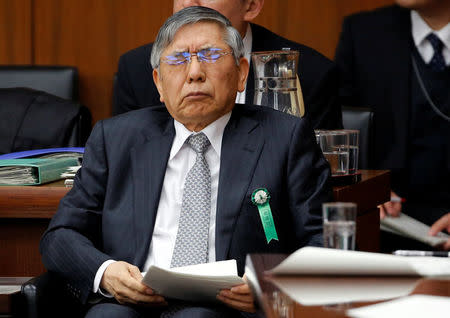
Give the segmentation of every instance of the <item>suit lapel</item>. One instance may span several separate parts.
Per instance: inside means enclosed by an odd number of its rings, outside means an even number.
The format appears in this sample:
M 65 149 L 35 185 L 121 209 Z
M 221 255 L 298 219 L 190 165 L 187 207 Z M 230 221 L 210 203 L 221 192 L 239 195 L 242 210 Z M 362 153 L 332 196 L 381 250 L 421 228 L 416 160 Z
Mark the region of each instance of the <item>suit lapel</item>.
M 167 164 L 171 148 L 175 133 L 173 124 L 173 120 L 168 120 L 165 126 L 161 128 L 160 132 L 146 136 L 147 141 L 131 150 L 134 193 L 134 201 L 136 249 L 136 254 L 135 263 L 142 267 L 147 257 L 149 244 L 153 233 L 154 225 Z
M 216 219 L 216 260 L 226 260 L 231 242 L 234 227 L 238 217 L 257 163 L 264 144 L 264 139 L 258 122 L 244 115 L 241 116 L 242 111 L 241 106 L 237 105 L 234 110 L 229 123 L 225 129 L 222 142 L 221 159 L 218 193 Z

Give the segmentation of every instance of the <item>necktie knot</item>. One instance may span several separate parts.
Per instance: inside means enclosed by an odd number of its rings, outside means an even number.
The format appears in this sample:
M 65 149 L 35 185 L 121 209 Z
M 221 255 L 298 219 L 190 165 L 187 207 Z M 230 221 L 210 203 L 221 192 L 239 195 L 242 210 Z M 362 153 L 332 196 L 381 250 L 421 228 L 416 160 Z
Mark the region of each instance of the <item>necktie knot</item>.
M 197 134 L 189 136 L 187 140 L 188 145 L 197 153 L 204 153 L 209 145 L 210 145 L 210 142 L 207 136 L 202 132 L 202 133 Z
M 438 36 L 433 33 L 430 33 L 426 38 L 430 43 L 432 46 L 435 53 L 436 54 L 442 54 L 443 43 L 439 38 Z
M 426 38 L 429 42 L 433 48 L 434 52 L 434 54 L 429 64 L 432 70 L 436 72 L 441 72 L 445 70 L 446 69 L 446 65 L 444 57 L 442 52 L 444 44 L 443 43 L 439 38 L 438 36 L 433 33 L 430 33 Z

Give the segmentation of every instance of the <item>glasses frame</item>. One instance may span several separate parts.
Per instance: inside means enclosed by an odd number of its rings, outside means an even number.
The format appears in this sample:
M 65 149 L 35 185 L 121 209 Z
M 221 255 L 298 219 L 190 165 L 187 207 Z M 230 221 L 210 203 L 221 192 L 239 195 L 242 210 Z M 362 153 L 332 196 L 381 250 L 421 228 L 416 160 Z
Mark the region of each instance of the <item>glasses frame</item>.
M 200 50 L 197 52 L 177 52 L 171 54 L 179 54 L 179 56 L 177 57 L 173 55 L 168 55 L 161 59 L 162 63 L 172 66 L 176 66 L 189 64 L 192 60 L 192 57 L 195 56 L 197 57 L 197 61 L 200 63 L 204 62 L 209 64 L 213 64 L 217 62 L 222 56 L 233 54 L 233 52 L 224 50 L 224 49 L 212 47 L 213 48 L 207 48 Z M 214 54 L 219 56 L 211 59 L 211 57 L 206 57 L 207 51 L 209 54 L 213 50 Z M 181 55 L 185 60 L 180 60 Z

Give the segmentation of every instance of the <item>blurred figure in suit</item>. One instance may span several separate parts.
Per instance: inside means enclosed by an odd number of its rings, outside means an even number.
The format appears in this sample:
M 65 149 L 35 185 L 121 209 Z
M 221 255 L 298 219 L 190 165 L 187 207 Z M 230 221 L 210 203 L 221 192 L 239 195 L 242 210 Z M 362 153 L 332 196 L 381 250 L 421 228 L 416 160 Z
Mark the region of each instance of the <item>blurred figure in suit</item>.
M 373 169 L 392 169 L 392 201 L 380 206 L 380 215 L 383 219 L 386 215 L 397 216 L 402 211 L 427 224 L 431 225 L 450 210 L 450 25 L 450 1 L 434 0 L 397 0 L 396 5 L 353 15 L 345 19 L 335 57 L 340 73 L 340 94 L 343 104 L 372 107 L 375 114 L 375 136 L 374 154 L 371 164 Z M 407 202 L 401 205 L 399 197 L 405 198 Z
M 243 37 L 245 49 L 245 56 L 250 63 L 250 70 L 245 90 L 237 95 L 236 102 L 243 104 L 253 104 L 254 86 L 254 79 L 253 70 L 250 59 L 250 52 L 278 50 L 285 48 L 300 51 L 298 69 L 305 105 L 305 115 L 310 121 L 314 128 L 330 129 L 342 128 L 342 118 L 337 89 L 337 73 L 334 64 L 325 57 L 313 49 L 286 39 L 260 26 L 249 22 L 257 17 L 263 6 L 265 0 L 174 0 L 173 5 L 174 13 L 186 7 L 193 6 L 203 6 L 215 9 L 227 17 Z M 149 61 L 152 48 L 152 43 L 131 50 L 120 57 L 118 69 L 117 80 L 114 91 L 114 104 L 113 115 L 119 114 L 131 110 L 161 104 L 160 97 L 152 79 L 152 68 Z

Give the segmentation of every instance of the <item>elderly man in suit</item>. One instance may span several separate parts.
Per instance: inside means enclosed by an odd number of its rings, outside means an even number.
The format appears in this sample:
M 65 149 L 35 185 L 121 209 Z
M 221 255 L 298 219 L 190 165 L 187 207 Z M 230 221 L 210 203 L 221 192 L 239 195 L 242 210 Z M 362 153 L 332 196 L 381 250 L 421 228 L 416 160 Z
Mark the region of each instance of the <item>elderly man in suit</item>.
M 398 215 L 400 210 L 430 225 L 450 211 L 450 27 L 450 1 L 432 0 L 397 0 L 396 5 L 353 15 L 344 20 L 342 33 L 336 52 L 336 60 L 341 74 L 340 93 L 344 104 L 371 106 L 375 114 L 375 142 L 371 167 L 378 169 L 392 169 L 392 178 L 393 200 L 381 206 L 381 217 Z M 398 196 L 406 198 L 406 202 L 402 207 Z
M 338 101 L 337 74 L 334 64 L 325 57 L 313 49 L 286 39 L 258 25 L 250 23 L 260 12 L 265 0 L 174 0 L 173 5 L 174 12 L 193 5 L 208 7 L 220 12 L 228 18 L 244 39 L 245 56 L 250 63 L 250 70 L 246 86 L 243 91 L 237 94 L 236 103 L 253 104 L 254 88 L 254 78 L 253 69 L 250 59 L 250 52 L 278 50 L 289 48 L 300 52 L 298 69 L 305 105 L 305 115 L 310 121 L 313 128 L 330 129 L 342 128 L 342 121 L 341 108 Z M 158 91 L 152 80 L 152 68 L 149 62 L 152 43 L 131 50 L 120 57 L 118 69 L 117 80 L 114 91 L 114 107 L 113 114 L 119 114 L 127 111 L 160 104 Z
M 244 89 L 249 64 L 244 56 L 242 39 L 226 18 L 216 11 L 205 7 L 189 7 L 178 12 L 168 19 L 161 29 L 152 50 L 153 78 L 165 107 L 145 108 L 101 121 L 96 125 L 87 143 L 82 167 L 76 177 L 73 188 L 62 200 L 58 211 L 41 241 L 41 250 L 46 268 L 63 276 L 81 301 L 86 302 L 91 295 L 112 295 L 117 300 L 103 301 L 89 309 L 88 317 L 105 314 L 108 318 L 167 314 L 175 309 L 168 301 L 143 284 L 141 272 L 153 265 L 171 267 L 236 258 L 239 275 L 244 274 L 245 255 L 254 252 L 292 252 L 304 245 L 322 245 L 321 203 L 331 199 L 328 179 L 330 174 L 329 167 L 315 141 L 314 134 L 307 121 L 267 108 L 235 104 L 236 92 Z M 218 297 L 224 306 L 187 306 L 169 315 L 201 317 L 231 316 L 254 311 L 253 298 L 246 283 L 229 290 L 222 290 Z M 265 216 L 274 221 L 269 223 L 259 214 L 259 203 L 271 206 Z M 266 226 L 277 234 L 277 239 L 268 240 Z M 152 304 L 160 307 L 143 307 L 138 304 Z

